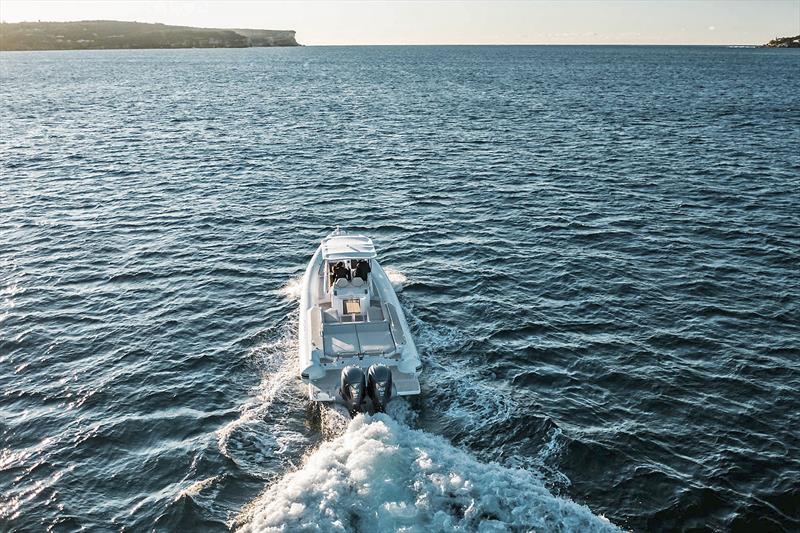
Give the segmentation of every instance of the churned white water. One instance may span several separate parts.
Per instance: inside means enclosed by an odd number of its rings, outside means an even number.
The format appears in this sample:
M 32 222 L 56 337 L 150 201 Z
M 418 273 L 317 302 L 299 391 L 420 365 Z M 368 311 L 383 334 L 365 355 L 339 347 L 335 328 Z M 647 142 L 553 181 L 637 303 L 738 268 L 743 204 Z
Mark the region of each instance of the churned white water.
M 280 288 L 280 292 L 283 297 L 289 300 L 299 300 L 302 289 L 302 284 L 303 276 L 299 275 L 292 278 L 288 281 Z
M 384 271 L 389 280 L 394 288 L 395 292 L 401 292 L 403 288 L 407 281 L 407 276 L 402 272 L 396 268 L 390 266 L 388 267 L 384 267 Z
M 234 460 L 230 448 L 233 436 L 251 426 L 249 433 L 259 435 L 264 432 L 259 429 L 267 412 L 272 408 L 277 397 L 282 394 L 289 397 L 301 398 L 298 393 L 303 389 L 297 381 L 297 359 L 293 356 L 297 351 L 297 340 L 295 328 L 281 327 L 277 337 L 254 347 L 250 355 L 263 373 L 263 378 L 256 395 L 240 407 L 240 415 L 218 430 L 216 434 L 219 451 L 229 459 Z M 283 428 L 271 432 L 270 437 L 275 437 L 284 432 Z M 289 322 L 295 323 L 296 313 Z M 294 438 L 285 435 L 281 435 L 282 438 Z
M 302 465 L 274 483 L 250 506 L 240 532 L 278 531 L 526 531 L 617 531 L 616 527 L 602 517 L 595 515 L 586 507 L 552 495 L 535 476 L 524 470 L 507 468 L 494 463 L 483 463 L 440 437 L 410 427 L 383 413 L 372 417 L 360 415 L 351 421 L 342 435 L 326 442 L 306 457 Z

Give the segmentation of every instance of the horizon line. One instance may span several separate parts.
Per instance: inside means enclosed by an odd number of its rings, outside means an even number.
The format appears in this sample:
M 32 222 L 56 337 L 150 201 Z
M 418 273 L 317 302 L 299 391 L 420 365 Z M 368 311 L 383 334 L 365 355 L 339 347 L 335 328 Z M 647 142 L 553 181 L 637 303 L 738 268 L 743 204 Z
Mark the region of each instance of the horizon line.
M 292 46 L 258 46 L 236 47 L 184 47 L 118 48 L 45 49 L 41 50 L 0 50 L 0 53 L 31 52 L 73 52 L 77 51 L 152 50 L 230 50 L 242 49 L 303 48 L 328 47 L 676 47 L 722 47 L 771 48 L 762 44 L 746 43 L 704 44 L 682 43 L 379 43 L 362 43 L 360 44 L 300 44 Z
M 566 43 L 552 42 L 502 42 L 480 43 L 463 42 L 447 43 L 405 43 L 401 42 L 363 43 L 329 43 L 299 44 L 299 46 L 404 46 L 694 46 L 715 47 L 746 46 L 761 47 L 767 43 L 754 42 L 704 43 L 680 42 L 665 42 L 660 42 L 570 42 Z M 145 22 L 137 20 L 128 20 L 98 18 L 94 19 L 62 20 L 27 20 L 12 22 L 0 19 L 1 24 L 24 24 L 47 23 L 63 24 L 87 22 L 118 22 L 168 26 L 214 30 L 235 30 L 239 29 L 294 32 L 297 38 L 298 31 L 294 29 L 288 29 L 278 30 L 265 28 L 241 27 L 243 26 L 231 27 L 189 26 L 181 24 L 158 22 Z M 775 35 L 776 40 L 793 36 L 781 36 Z M 131 48 L 118 48 L 122 49 L 133 49 Z M 91 48 L 87 50 L 97 50 Z

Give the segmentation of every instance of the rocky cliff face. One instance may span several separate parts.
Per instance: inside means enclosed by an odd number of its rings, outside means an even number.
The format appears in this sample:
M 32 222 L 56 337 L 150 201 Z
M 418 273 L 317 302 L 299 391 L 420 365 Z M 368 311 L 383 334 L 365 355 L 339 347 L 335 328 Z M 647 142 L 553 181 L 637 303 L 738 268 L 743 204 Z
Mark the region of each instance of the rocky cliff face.
M 294 31 L 274 30 L 241 30 L 188 27 L 117 21 L 82 21 L 78 22 L 42 22 L 0 23 L 0 50 L 7 51 L 18 50 L 116 49 L 165 48 L 238 48 L 256 46 L 298 46 Z
M 250 46 L 258 47 L 265 46 L 299 46 L 295 38 L 296 31 L 290 30 L 270 30 L 248 29 L 232 29 L 232 31 L 247 38 Z

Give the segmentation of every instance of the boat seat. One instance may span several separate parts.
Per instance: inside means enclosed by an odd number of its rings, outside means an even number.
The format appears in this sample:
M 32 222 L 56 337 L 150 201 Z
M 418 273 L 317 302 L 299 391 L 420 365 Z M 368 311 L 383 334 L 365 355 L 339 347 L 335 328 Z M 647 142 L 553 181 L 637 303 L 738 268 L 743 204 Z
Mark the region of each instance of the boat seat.
M 357 276 L 352 279 L 351 284 L 354 287 L 361 287 L 365 284 L 364 280 L 360 277 L 357 277 Z
M 357 324 L 357 328 L 360 335 L 362 331 L 363 332 L 386 331 L 389 330 L 387 322 L 364 322 Z
M 395 344 L 386 322 L 370 322 L 357 324 L 357 332 L 362 352 L 372 354 L 388 353 L 395 349 Z
M 334 287 L 338 289 L 344 288 L 349 286 L 350 282 L 345 278 L 338 278 L 334 283 Z
M 396 346 L 387 322 L 346 323 L 325 324 L 323 331 L 324 354 L 329 357 L 337 357 L 350 356 L 361 353 L 372 354 L 387 354 L 395 350 Z
M 326 325 L 323 333 L 324 351 L 326 355 L 337 357 L 357 354 L 361 351 L 355 324 L 333 324 Z

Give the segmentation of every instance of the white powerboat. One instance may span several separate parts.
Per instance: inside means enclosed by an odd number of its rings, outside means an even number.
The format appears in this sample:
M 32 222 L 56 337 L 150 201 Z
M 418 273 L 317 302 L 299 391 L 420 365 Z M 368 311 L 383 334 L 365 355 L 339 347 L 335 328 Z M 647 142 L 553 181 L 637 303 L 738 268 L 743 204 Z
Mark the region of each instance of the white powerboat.
M 383 411 L 391 397 L 420 394 L 419 374 L 421 369 L 420 358 L 391 282 L 378 262 L 372 241 L 367 236 L 346 234 L 338 228 L 323 240 L 311 259 L 303 278 L 300 301 L 299 334 L 300 377 L 307 385 L 311 401 L 342 403 L 351 413 Z

